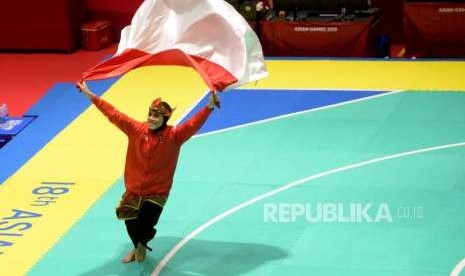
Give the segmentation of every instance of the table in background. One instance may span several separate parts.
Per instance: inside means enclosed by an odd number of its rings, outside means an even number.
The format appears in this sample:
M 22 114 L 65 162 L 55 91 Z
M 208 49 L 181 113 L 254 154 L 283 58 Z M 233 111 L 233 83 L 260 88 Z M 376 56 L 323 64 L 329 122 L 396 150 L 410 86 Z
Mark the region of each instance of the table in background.
M 261 21 L 259 33 L 265 55 L 276 56 L 321 56 L 344 57 L 365 57 L 375 56 L 376 50 L 376 39 L 378 35 L 377 28 L 379 20 L 377 16 L 371 16 L 348 21 L 307 20 L 298 22 L 277 20 Z

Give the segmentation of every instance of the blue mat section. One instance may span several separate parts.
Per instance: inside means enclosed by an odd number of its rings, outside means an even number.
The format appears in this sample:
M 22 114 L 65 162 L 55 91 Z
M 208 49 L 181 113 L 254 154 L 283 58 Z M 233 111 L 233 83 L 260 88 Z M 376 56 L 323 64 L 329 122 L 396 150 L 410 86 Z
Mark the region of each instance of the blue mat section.
M 385 93 L 384 91 L 336 91 L 304 90 L 281 90 L 233 89 L 220 94 L 221 105 L 221 109 L 213 112 L 208 120 L 200 130 L 198 134 L 204 133 L 266 119 L 278 116 L 316 108 Z M 208 103 L 208 95 L 185 117 L 184 121 L 189 118 Z
M 37 118 L 15 137 L 0 149 L 0 186 L 11 175 L 13 174 L 45 145 L 85 110 L 90 104 L 89 99 L 83 95 L 81 95 L 72 83 L 58 83 L 46 93 L 46 95 L 27 111 L 24 115 L 31 116 L 37 116 Z M 117 78 L 94 82 L 89 82 L 89 86 L 94 93 L 101 96 L 117 79 Z

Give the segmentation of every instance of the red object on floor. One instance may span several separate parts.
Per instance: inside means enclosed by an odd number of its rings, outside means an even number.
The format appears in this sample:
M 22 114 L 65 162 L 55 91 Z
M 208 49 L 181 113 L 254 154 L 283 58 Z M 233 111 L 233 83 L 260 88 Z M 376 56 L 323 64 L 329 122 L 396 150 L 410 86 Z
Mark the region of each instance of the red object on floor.
M 396 44 L 391 46 L 391 57 L 396 58 L 401 58 L 405 57 L 405 46 L 403 45 L 398 45 Z
M 81 26 L 81 32 L 83 41 L 83 45 L 84 49 L 89 50 L 99 50 L 108 47 L 112 43 L 111 32 L 111 25 L 109 21 L 105 20 L 94 20 L 86 23 Z
M 143 0 L 120 1 L 110 0 L 85 0 L 86 14 L 86 19 L 100 19 L 104 18 L 112 23 L 111 24 L 112 36 L 113 42 L 118 42 L 120 38 L 120 33 L 122 29 L 131 23 L 131 20 L 138 7 L 145 1 Z

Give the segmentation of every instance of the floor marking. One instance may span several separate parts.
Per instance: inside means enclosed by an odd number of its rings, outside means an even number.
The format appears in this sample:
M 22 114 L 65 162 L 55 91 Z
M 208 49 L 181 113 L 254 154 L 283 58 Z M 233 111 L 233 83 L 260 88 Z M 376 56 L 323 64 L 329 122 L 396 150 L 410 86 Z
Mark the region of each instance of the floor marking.
M 452 271 L 450 275 L 451 276 L 459 276 L 461 271 L 462 271 L 465 266 L 465 258 L 461 260 L 455 267 Z
M 198 105 L 199 105 L 203 98 L 204 98 L 211 92 L 208 90 L 206 90 L 202 96 L 197 99 L 190 107 L 186 109 L 185 113 L 181 116 L 174 122 L 174 126 L 176 126 L 180 124 L 182 120 L 184 120 L 191 111 Z
M 265 123 L 286 118 L 300 115 L 323 110 L 342 106 L 355 103 L 373 99 L 386 96 L 400 93 L 405 91 L 403 90 L 399 90 L 376 95 L 343 102 L 335 104 L 328 105 L 316 108 L 312 108 L 305 110 L 286 114 L 261 120 L 255 121 L 256 122 L 247 123 L 213 131 L 193 136 L 193 138 L 203 137 L 208 135 L 220 133 L 254 125 Z
M 286 184 L 280 187 L 246 201 L 214 217 L 202 225 L 185 237 L 168 252 L 159 263 L 151 275 L 155 276 L 159 275 L 162 270 L 178 251 L 192 239 L 199 234 L 214 224 L 242 209 L 259 201 L 299 185 L 313 180 L 337 173 L 368 165 L 385 161 L 427 152 L 457 147 L 465 146 L 465 140 L 464 142 L 442 145 L 426 148 L 404 152 L 377 158 L 337 168 L 306 177 Z M 459 272 L 465 265 L 465 260 L 462 260 L 454 270 Z

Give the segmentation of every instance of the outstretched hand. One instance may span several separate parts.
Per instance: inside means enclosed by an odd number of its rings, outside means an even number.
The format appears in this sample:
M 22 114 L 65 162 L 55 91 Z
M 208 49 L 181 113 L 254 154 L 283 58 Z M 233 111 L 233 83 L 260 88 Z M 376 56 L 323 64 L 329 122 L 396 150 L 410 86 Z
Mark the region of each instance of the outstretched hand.
M 208 107 L 213 110 L 216 106 L 219 110 L 220 106 L 220 101 L 216 91 L 211 91 L 210 95 L 209 104 L 208 102 Z
M 89 98 L 93 96 L 94 95 L 89 89 L 85 81 L 78 81 L 76 84 L 76 86 L 80 91 L 82 93 L 89 97 Z

